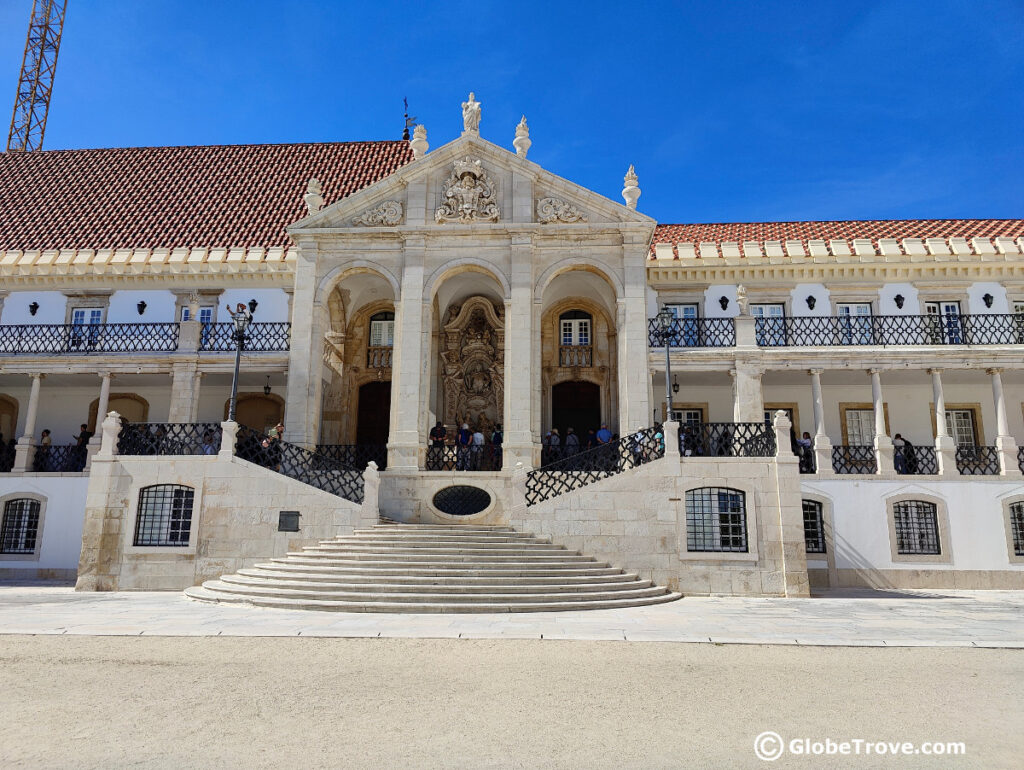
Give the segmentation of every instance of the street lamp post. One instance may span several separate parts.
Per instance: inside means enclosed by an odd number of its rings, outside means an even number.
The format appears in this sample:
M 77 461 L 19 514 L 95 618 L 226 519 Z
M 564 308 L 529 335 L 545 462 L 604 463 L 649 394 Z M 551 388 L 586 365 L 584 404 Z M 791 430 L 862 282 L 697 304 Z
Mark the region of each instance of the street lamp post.
M 675 319 L 674 314 L 668 308 L 664 308 L 657 314 L 657 320 L 660 340 L 665 350 L 665 387 L 666 399 L 665 422 L 671 421 L 672 396 L 670 354 L 670 339 L 671 329 Z
M 234 313 L 228 305 L 227 309 L 234 325 L 234 338 L 236 349 L 231 395 L 229 404 L 228 421 L 233 423 L 236 418 L 236 413 L 238 382 L 240 362 L 240 354 L 244 346 L 245 333 L 252 319 L 253 311 L 248 308 L 242 303 L 237 303 Z M 255 305 L 254 301 L 249 305 Z

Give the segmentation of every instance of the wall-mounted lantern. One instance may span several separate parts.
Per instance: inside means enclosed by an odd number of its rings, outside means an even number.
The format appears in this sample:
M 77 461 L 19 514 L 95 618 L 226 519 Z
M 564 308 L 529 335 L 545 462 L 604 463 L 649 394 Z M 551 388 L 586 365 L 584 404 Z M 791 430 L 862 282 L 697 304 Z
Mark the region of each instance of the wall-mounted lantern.
M 249 300 L 248 306 L 251 313 L 255 313 L 256 309 L 258 305 L 258 303 L 254 298 Z
M 677 380 L 677 376 L 673 374 L 673 379 L 672 390 L 674 394 L 678 394 L 680 387 Z
M 270 396 L 272 390 L 270 382 L 270 377 L 268 374 L 266 383 L 263 388 L 263 391 L 266 396 Z
M 137 309 L 139 316 L 143 315 L 146 309 L 147 304 L 144 300 L 140 300 L 137 304 Z
M 38 302 L 34 301 L 29 304 L 28 308 L 31 316 L 35 316 L 38 311 L 40 306 Z
M 894 301 L 898 309 L 902 309 L 906 300 L 902 294 L 898 294 L 894 296 Z
M 982 299 L 984 303 L 987 308 L 991 308 L 994 301 L 994 297 L 989 292 L 983 295 Z
M 729 298 L 723 295 L 719 299 L 719 303 L 722 310 L 725 311 L 729 304 Z
M 813 310 L 816 304 L 816 297 L 810 294 L 806 299 L 806 303 L 809 309 Z

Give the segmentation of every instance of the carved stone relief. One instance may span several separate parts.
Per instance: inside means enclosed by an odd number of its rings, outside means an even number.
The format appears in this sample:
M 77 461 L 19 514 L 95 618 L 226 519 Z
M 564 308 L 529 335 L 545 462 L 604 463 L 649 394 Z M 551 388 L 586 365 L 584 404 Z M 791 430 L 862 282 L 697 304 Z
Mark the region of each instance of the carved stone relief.
M 495 189 L 480 160 L 467 156 L 453 164 L 452 172 L 441 188 L 442 202 L 435 212 L 436 223 L 455 222 L 466 223 L 486 221 L 496 222 L 499 218 L 499 211 L 495 198 Z
M 447 426 L 458 426 L 466 422 L 473 428 L 480 428 L 487 436 L 503 418 L 504 396 L 504 310 L 483 297 L 472 297 L 462 304 L 450 306 L 443 329 L 441 357 L 443 404 L 443 420 Z
M 403 209 L 401 202 L 393 200 L 388 200 L 374 207 L 368 209 L 352 220 L 352 226 L 394 226 L 402 223 Z
M 538 200 L 537 205 L 537 213 L 538 221 L 543 224 L 554 223 L 564 223 L 587 222 L 587 215 L 579 209 L 576 205 L 561 199 L 553 197 L 545 197 Z

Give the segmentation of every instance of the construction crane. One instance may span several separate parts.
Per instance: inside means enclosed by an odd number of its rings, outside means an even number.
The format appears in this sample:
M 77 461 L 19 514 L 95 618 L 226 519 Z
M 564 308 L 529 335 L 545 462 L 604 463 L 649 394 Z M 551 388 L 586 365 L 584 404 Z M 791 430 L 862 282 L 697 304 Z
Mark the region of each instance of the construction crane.
M 7 144 L 7 151 L 30 151 L 42 148 L 66 8 L 67 0 L 34 0 L 17 92 Z

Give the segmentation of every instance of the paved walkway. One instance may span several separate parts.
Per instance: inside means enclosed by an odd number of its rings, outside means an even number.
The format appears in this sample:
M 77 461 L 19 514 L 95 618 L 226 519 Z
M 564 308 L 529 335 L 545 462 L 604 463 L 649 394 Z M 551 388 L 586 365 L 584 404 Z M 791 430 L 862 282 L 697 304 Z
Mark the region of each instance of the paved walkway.
M 127 636 L 266 636 L 511 639 L 544 639 L 661 641 L 727 644 L 766 644 L 848 646 L 960 646 L 1024 648 L 1024 591 L 834 591 L 812 599 L 687 598 L 666 604 L 621 610 L 508 614 L 357 614 L 285 610 L 199 603 L 186 599 L 180 592 L 75 593 L 69 586 L 0 586 L 0 634 Z

